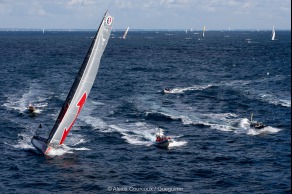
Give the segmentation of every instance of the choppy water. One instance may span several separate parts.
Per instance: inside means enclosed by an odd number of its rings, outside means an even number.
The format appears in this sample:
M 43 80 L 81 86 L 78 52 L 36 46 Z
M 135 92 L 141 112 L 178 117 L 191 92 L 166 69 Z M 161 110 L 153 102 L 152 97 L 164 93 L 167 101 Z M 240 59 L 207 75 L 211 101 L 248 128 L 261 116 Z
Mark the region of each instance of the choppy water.
M 30 140 L 40 122 L 44 127 L 42 132 L 45 136 L 52 127 L 90 44 L 94 32 L 4 32 L 0 32 L 0 63 L 1 67 L 0 120 L 1 126 L 0 135 L 1 165 L 0 188 L 2 193 L 63 192 L 73 193 L 141 192 L 154 191 L 158 193 L 165 191 L 191 193 L 291 193 L 291 31 L 279 31 L 275 41 L 271 41 L 271 32 L 207 32 L 204 39 L 200 33 L 168 32 L 136 32 L 130 31 L 126 40 L 120 39 L 122 32 L 114 32 L 103 56 L 96 81 L 84 108 L 65 142 L 65 146 L 55 151 L 54 156 L 48 157 L 39 154 L 31 144 Z M 171 136 L 174 140 L 169 149 L 159 149 L 153 146 L 155 135 L 159 127 L 164 129 L 165 134 Z M 250 129 L 248 124 L 251 112 L 254 114 L 254 119 L 265 123 L 267 127 L 260 130 Z M 26 112 L 26 106 L 32 102 L 37 108 L 37 113 L 32 115 Z M 173 89 L 171 94 L 161 94 L 164 88 Z

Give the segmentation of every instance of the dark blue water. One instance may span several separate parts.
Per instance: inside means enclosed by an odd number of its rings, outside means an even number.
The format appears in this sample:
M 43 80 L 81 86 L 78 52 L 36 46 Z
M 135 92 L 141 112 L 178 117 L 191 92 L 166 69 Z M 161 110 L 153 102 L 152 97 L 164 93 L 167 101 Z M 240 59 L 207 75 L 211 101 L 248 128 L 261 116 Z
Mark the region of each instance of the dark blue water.
M 275 41 L 271 41 L 271 32 L 207 32 L 205 39 L 200 33 L 170 32 L 130 32 L 126 40 L 120 39 L 122 32 L 113 32 L 114 38 L 110 39 L 102 59 L 96 81 L 84 108 L 65 142 L 65 146 L 49 158 L 39 154 L 31 144 L 30 140 L 41 122 L 44 127 L 41 132 L 45 135 L 49 133 L 78 71 L 95 32 L 0 32 L 0 62 L 1 68 L 0 119 L 1 127 L 0 134 L 1 168 L 0 185 L 1 193 L 73 193 L 134 193 L 166 192 L 181 193 L 291 193 L 291 31 L 279 31 Z M 172 137 L 174 141 L 169 149 L 159 149 L 152 145 L 159 127 L 164 129 L 164 133 Z M 259 130 L 251 129 L 248 124 L 252 112 L 255 120 L 265 123 L 267 127 Z M 25 111 L 28 103 L 34 103 L 38 113 L 30 114 Z M 172 94 L 161 94 L 163 88 L 174 89 Z

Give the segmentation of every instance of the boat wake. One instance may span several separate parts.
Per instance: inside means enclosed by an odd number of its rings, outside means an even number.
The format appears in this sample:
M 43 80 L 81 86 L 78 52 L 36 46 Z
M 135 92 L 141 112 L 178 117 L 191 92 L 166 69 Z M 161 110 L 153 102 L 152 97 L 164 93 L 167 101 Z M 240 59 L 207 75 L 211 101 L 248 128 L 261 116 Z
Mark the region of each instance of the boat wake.
M 258 129 L 260 130 L 249 128 L 247 134 L 250 135 L 254 135 L 252 136 L 266 134 L 272 134 L 277 133 L 282 130 L 280 129 L 269 126 L 266 127 L 262 129 Z
M 189 87 L 173 88 L 165 89 L 163 92 L 166 94 L 180 94 L 184 93 L 188 91 L 195 91 L 204 90 L 211 87 L 215 86 L 220 87 L 226 87 L 226 86 L 231 88 L 234 90 L 238 90 L 246 92 L 245 96 L 250 99 L 256 99 L 267 103 L 285 107 L 287 107 L 291 108 L 291 96 L 289 92 L 284 92 L 280 94 L 275 94 L 274 95 L 272 91 L 267 91 L 263 88 L 261 89 L 257 87 L 258 88 L 253 88 L 253 85 L 258 85 L 258 83 L 253 83 L 252 81 L 240 80 L 233 80 L 235 81 L 227 82 L 223 81 L 219 83 L 213 83 L 206 85 L 196 85 Z M 266 78 L 258 82 L 263 82 L 263 81 L 267 82 L 274 81 L 280 81 L 284 78 L 278 77 L 276 78 L 272 77 L 270 78 Z
M 161 111 L 155 112 L 157 111 L 147 112 L 146 111 L 146 116 L 148 119 L 159 120 L 181 121 L 183 125 L 191 125 L 206 126 L 215 129 L 223 131 L 232 131 L 237 128 L 236 127 L 236 122 L 237 124 L 239 119 L 238 119 L 236 114 L 230 113 L 212 114 L 202 114 L 198 113 L 194 114 L 180 112 L 172 110 L 173 111 L 167 111 L 167 113 Z
M 240 123 L 240 125 L 239 123 L 240 129 L 237 130 L 236 133 L 247 133 L 245 134 L 253 136 L 260 135 L 269 134 L 273 134 L 277 133 L 281 131 L 281 129 L 269 126 L 267 126 L 261 129 L 255 129 L 250 127 L 250 123 L 249 119 L 245 118 L 243 118 Z
M 48 155 L 51 156 L 58 156 L 63 155 L 67 153 L 74 153 L 74 151 L 87 150 L 91 150 L 85 147 L 81 147 L 82 144 L 86 143 L 86 141 L 83 137 L 83 136 L 79 134 L 69 135 L 66 141 L 66 145 L 64 144 L 57 148 L 52 148 L 49 153 Z M 34 130 L 30 129 L 27 129 L 22 132 L 18 134 L 18 139 L 16 143 L 15 144 L 11 143 L 3 142 L 7 145 L 12 147 L 16 149 L 27 150 L 32 150 L 36 152 L 37 153 L 39 152 L 34 147 L 31 142 L 31 139 L 34 134 Z
M 187 91 L 203 90 L 209 88 L 213 86 L 210 84 L 207 85 L 195 85 L 190 87 L 180 88 L 175 88 L 163 91 L 165 92 L 163 93 L 167 93 L 176 94 L 183 93 Z
M 30 132 L 26 131 L 24 132 L 23 132 L 19 134 L 18 135 L 18 139 L 16 144 L 12 144 L 10 143 L 4 142 L 5 144 L 17 149 L 34 149 L 34 148 L 30 142 L 31 138 L 34 135 Z
M 148 146 L 151 141 L 155 141 L 155 133 L 156 131 L 153 126 L 149 126 L 145 123 L 141 122 L 133 123 L 129 123 L 123 124 L 120 126 L 113 124 L 108 124 L 101 119 L 96 118 L 89 116 L 85 116 L 87 117 L 82 117 L 80 118 L 95 129 L 97 129 L 101 132 L 106 133 L 112 133 L 117 132 L 122 135 L 122 138 L 128 143 L 135 145 L 144 145 Z
M 282 99 L 273 95 L 269 94 L 261 94 L 259 97 L 261 100 L 267 102 L 271 104 L 278 105 L 285 107 L 287 107 L 291 108 L 291 99 L 283 99 L 282 97 Z M 288 94 L 287 96 L 289 96 Z
M 106 133 L 118 133 L 120 134 L 122 139 L 123 139 L 128 143 L 134 145 L 152 146 L 154 143 L 156 139 L 156 133 L 158 132 L 158 128 L 155 126 L 150 125 L 144 122 L 137 122 L 133 123 L 129 122 L 117 124 L 108 124 L 101 119 L 99 118 L 95 118 L 91 116 L 87 115 L 88 116 L 80 117 L 81 120 L 90 125 L 95 129 L 97 129 L 101 132 Z M 182 146 L 186 144 L 188 142 L 175 140 L 172 144 L 171 146 L 174 147 Z M 171 135 L 169 137 L 173 138 Z
M 199 113 L 193 114 L 180 112 L 172 110 L 173 111 L 167 111 L 167 113 L 160 111 L 155 112 L 155 111 L 150 112 L 146 113 L 148 119 L 160 120 L 177 121 L 181 121 L 183 125 L 192 125 L 200 127 L 208 127 L 212 129 L 221 131 L 239 133 L 245 133 L 248 135 L 272 134 L 277 133 L 282 130 L 280 129 L 269 126 L 264 127 L 266 128 L 260 129 L 256 129 L 250 128 L 250 123 L 248 119 L 240 117 L 233 113 L 216 113 L 203 114 Z M 163 109 L 166 110 L 168 109 Z
M 10 94 L 6 94 L 7 102 L 2 105 L 3 106 L 7 108 L 9 110 L 15 110 L 19 112 L 19 113 L 23 113 L 28 112 L 27 108 L 29 104 L 32 104 L 35 108 L 34 114 L 35 113 L 41 113 L 41 112 L 44 108 L 48 106 L 47 102 L 49 94 L 47 94 L 47 91 L 43 91 L 39 85 L 35 83 L 31 83 L 28 90 L 24 92 L 25 91 L 19 91 L 16 93 Z
M 185 146 L 187 143 L 187 141 L 178 141 L 174 140 L 169 144 L 169 148 L 176 147 Z
M 73 151 L 86 151 L 91 150 L 91 149 L 84 147 L 82 147 L 83 144 L 87 142 L 81 134 L 71 133 L 73 134 L 71 134 L 67 136 L 65 144 L 62 144 L 60 147 L 54 148 L 51 149 L 48 154 L 50 156 L 60 156 L 68 153 L 71 154 L 75 152 Z
M 272 81 L 282 81 L 282 77 L 272 77 L 270 78 L 266 78 L 262 80 L 253 82 L 251 81 L 236 80 L 229 82 L 222 82 L 216 85 L 220 87 L 225 86 L 232 88 L 233 90 L 237 90 L 244 91 L 246 97 L 253 100 L 255 99 L 264 102 L 271 104 L 272 104 L 285 107 L 291 107 L 291 97 L 290 92 L 284 91 L 281 93 L 273 93 L 273 91 L 267 91 L 267 89 L 258 87 L 254 88 L 254 86 L 258 86 L 260 82 L 266 82 L 268 83 Z M 217 84 L 213 84 L 214 86 Z
M 69 154 L 75 153 L 73 152 L 75 151 L 86 151 L 91 150 L 85 147 L 78 148 L 70 147 L 66 145 L 62 144 L 60 147 L 56 148 L 51 148 L 48 154 L 46 155 L 51 156 L 60 156 L 66 154 L 70 153 Z

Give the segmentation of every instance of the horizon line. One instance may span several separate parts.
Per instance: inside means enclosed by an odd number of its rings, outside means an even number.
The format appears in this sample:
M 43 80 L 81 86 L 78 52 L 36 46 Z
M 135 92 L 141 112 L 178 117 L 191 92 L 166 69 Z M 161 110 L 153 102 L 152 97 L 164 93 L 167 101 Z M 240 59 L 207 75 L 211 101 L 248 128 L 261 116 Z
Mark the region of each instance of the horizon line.
M 45 31 L 43 30 L 48 31 L 96 31 L 96 29 L 84 29 L 58 28 L 0 28 L 0 31 Z M 181 28 L 175 29 L 147 29 L 134 28 L 129 30 L 130 31 L 185 31 L 187 30 L 188 32 L 197 31 L 203 31 L 200 29 L 179 29 Z M 206 30 L 209 31 L 269 31 L 272 29 L 263 29 L 245 28 L 236 28 L 232 29 L 216 29 Z M 289 29 L 280 28 L 275 30 L 279 31 L 291 31 L 291 29 L 290 29 Z M 113 31 L 125 31 L 125 29 L 123 28 L 116 28 L 118 29 L 113 29 Z

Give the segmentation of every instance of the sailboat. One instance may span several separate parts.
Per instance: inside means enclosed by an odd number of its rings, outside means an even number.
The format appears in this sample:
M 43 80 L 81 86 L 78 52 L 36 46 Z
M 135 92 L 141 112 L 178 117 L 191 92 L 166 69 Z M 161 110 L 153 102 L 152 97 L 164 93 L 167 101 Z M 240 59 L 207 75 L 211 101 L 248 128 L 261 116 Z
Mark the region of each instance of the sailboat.
M 205 25 L 203 28 L 203 37 L 205 37 L 206 27 Z
M 69 93 L 65 101 L 57 119 L 47 139 L 38 135 L 34 135 L 31 141 L 34 147 L 45 155 L 49 155 L 52 148 L 57 148 L 61 146 L 64 142 L 69 132 L 73 126 L 79 114 L 87 99 L 91 89 L 96 77 L 102 55 L 106 47 L 112 29 L 113 17 L 106 12 L 95 35 L 93 39 L 90 47 L 86 55 L 77 75 Z
M 272 39 L 270 40 L 275 40 L 275 30 L 273 25 L 272 32 Z
M 129 30 L 129 27 L 127 27 L 126 31 L 124 33 L 123 37 L 121 38 L 126 39 L 127 34 Z

